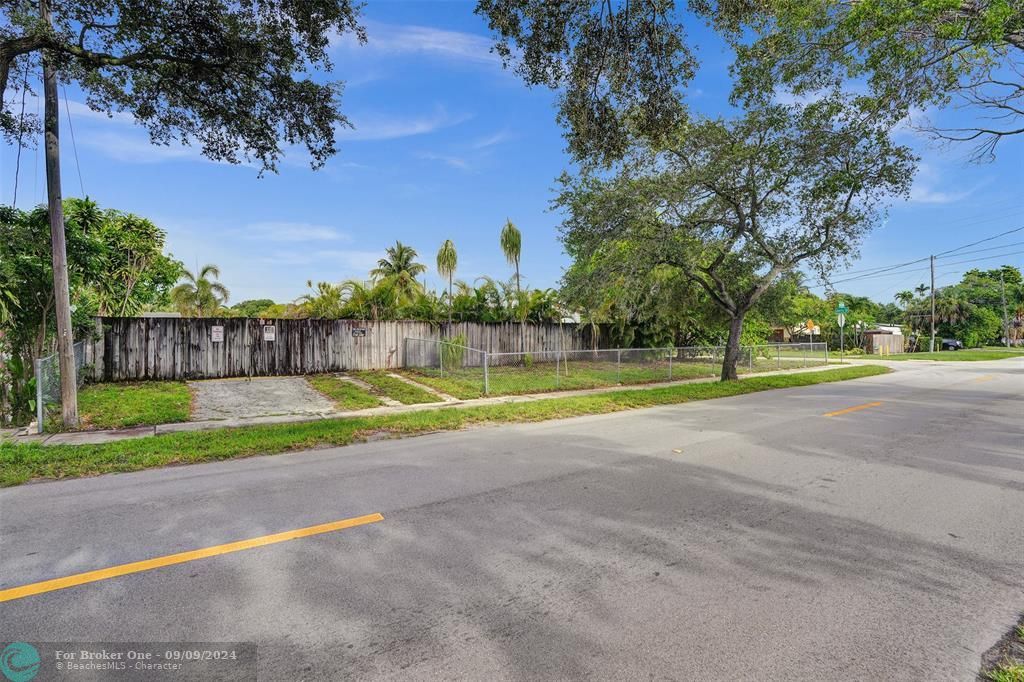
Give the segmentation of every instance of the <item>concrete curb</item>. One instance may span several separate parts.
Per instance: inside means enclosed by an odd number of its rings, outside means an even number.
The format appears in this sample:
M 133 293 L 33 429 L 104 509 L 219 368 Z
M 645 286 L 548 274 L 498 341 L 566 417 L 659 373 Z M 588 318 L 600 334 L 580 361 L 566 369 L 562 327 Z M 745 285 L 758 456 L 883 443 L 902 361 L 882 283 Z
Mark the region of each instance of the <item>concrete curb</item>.
M 640 391 L 681 385 L 718 382 L 717 376 L 666 382 L 631 385 L 620 385 L 581 390 L 540 393 L 461 400 L 453 398 L 442 403 L 427 403 L 421 404 L 377 407 L 354 411 L 335 411 L 315 415 L 303 414 L 186 422 L 112 430 L 105 430 L 26 435 L 13 438 L 12 442 L 39 442 L 45 445 L 82 445 L 106 443 L 171 433 L 194 432 L 255 425 L 312 422 L 323 420 L 386 415 L 429 410 L 465 408 L 488 405 L 521 403 L 568 397 L 592 395 L 623 391 Z M 824 371 L 843 367 L 831 364 L 806 368 L 773 371 L 754 374 L 742 375 L 740 379 Z M 897 370 L 902 363 L 891 363 Z

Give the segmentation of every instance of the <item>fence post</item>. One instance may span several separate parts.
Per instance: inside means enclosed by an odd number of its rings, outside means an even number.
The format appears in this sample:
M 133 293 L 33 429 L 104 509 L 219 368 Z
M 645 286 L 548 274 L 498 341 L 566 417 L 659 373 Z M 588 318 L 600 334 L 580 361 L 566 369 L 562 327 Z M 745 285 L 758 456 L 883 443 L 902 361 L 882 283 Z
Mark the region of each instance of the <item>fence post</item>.
M 37 416 L 37 432 L 42 434 L 44 429 L 43 383 L 41 373 L 41 359 L 35 359 L 34 364 L 36 383 L 36 400 L 37 404 L 36 408 Z
M 439 342 L 438 345 L 439 359 L 440 377 L 444 378 L 443 377 L 444 366 L 443 365 L 443 342 Z
M 829 365 L 828 346 L 827 342 L 826 341 L 824 345 L 825 355 L 825 365 Z
M 617 377 L 616 382 L 621 384 L 621 349 L 616 349 L 617 353 Z
M 802 366 L 806 368 L 808 366 L 807 363 L 807 350 L 805 345 L 801 344 L 801 348 L 803 353 L 803 359 Z
M 675 353 L 674 347 L 669 350 L 669 354 L 668 361 L 669 359 L 668 368 L 668 380 L 671 381 L 672 379 L 672 366 L 673 356 Z
M 484 379 L 484 395 L 489 395 L 489 371 L 488 352 L 484 350 L 483 355 Z
M 776 347 L 777 353 L 777 369 L 781 371 L 781 345 L 777 345 Z
M 755 346 L 751 346 L 748 350 L 748 368 L 751 373 L 753 372 L 753 355 Z

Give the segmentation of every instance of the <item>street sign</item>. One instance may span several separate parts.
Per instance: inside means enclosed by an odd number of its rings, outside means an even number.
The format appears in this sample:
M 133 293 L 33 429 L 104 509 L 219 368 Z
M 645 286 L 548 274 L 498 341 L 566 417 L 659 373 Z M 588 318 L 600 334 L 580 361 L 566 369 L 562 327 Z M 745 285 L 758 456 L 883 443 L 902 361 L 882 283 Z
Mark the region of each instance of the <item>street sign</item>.
M 848 313 L 849 309 L 845 302 L 840 302 L 837 307 L 835 312 L 840 315 L 844 315 Z
M 816 326 L 813 320 L 814 319 L 808 319 L 805 324 L 806 329 L 811 330 L 813 330 Z
M 846 318 L 845 314 L 841 313 L 840 312 L 837 316 L 837 322 L 841 329 L 845 326 Z

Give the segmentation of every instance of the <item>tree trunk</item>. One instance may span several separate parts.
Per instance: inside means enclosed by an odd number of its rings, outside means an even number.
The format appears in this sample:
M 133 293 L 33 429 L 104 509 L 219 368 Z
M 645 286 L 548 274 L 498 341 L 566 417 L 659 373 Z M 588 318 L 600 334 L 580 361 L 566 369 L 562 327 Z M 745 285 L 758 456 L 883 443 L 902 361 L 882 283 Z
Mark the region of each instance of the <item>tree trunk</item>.
M 731 319 L 729 335 L 723 359 L 723 363 L 721 377 L 721 381 L 730 381 L 738 379 L 737 369 L 740 353 L 740 342 L 744 321 L 744 317 L 745 313 L 740 313 Z
M 51 231 L 54 294 L 56 305 L 57 340 L 61 385 L 61 396 L 63 424 L 65 428 L 78 428 L 77 384 L 69 294 L 69 286 L 61 187 L 59 135 L 59 104 L 57 94 L 56 72 L 49 54 L 43 51 L 44 87 L 44 137 L 49 219 Z M 48 25 L 51 21 L 48 0 L 40 0 L 41 19 Z

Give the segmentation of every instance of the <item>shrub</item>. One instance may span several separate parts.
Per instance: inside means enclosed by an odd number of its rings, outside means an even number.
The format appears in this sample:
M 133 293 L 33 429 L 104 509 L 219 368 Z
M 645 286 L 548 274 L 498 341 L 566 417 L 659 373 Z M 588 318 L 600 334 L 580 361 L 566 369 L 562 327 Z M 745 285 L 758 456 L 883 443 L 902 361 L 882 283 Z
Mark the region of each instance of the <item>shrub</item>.
M 462 366 L 467 338 L 463 333 L 441 342 L 441 355 L 444 368 L 457 368 Z

